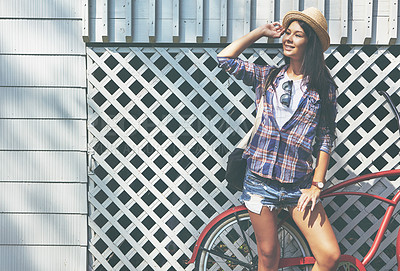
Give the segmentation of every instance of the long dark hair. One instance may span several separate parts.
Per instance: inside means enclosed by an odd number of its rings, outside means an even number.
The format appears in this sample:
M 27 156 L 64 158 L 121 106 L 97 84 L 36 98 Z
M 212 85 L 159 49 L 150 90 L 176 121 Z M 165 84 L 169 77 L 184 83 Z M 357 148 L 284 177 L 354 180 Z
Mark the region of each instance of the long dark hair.
M 302 21 L 297 21 L 302 28 L 307 36 L 308 40 L 304 55 L 302 69 L 303 78 L 308 78 L 308 88 L 317 91 L 319 95 L 321 104 L 321 108 L 320 121 L 330 128 L 331 133 L 335 133 L 335 114 L 331 110 L 332 106 L 330 105 L 331 101 L 329 96 L 330 88 L 333 84 L 336 93 L 337 86 L 326 66 L 321 43 L 318 37 L 312 28 L 306 23 Z M 282 67 L 272 70 L 271 74 L 268 78 L 266 84 L 267 86 L 271 85 Z M 284 59 L 286 64 L 290 64 L 290 58 L 285 56 Z M 292 21 L 287 24 L 290 25 Z

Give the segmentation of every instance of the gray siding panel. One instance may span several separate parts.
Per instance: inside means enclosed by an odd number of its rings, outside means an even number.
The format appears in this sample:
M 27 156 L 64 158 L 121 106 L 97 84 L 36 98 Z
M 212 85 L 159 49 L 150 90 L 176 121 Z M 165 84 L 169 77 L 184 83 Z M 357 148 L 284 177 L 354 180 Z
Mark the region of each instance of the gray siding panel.
M 42 119 L 46 118 L 59 119 L 86 119 L 86 104 L 83 102 L 86 98 L 86 89 L 82 88 L 49 88 L 27 87 L 2 87 L 0 90 L 1 95 L 0 102 L 0 118 L 23 118 L 27 119 L 38 118 Z
M 0 266 L 1 270 L 14 271 L 25 271 L 29 270 L 36 271 L 79 271 L 88 270 L 85 268 L 86 262 L 86 254 L 87 248 L 78 246 L 21 246 L 5 245 L 0 247 Z
M 86 122 L 78 120 L 60 120 L 48 119 L 44 120 L 6 119 L 0 119 L 0 128 L 3 132 L 0 138 L 0 150 L 59 150 L 63 151 L 67 150 L 76 151 L 86 151 Z
M 86 87 L 85 57 L 81 56 L 35 55 L 0 55 L 0 70 L 2 71 L 2 75 L 0 78 L 0 86 L 36 86 L 40 87 L 45 86 L 74 87 Z
M 0 204 L 2 213 L 52 213 L 75 214 L 85 214 L 87 207 L 87 201 L 86 184 L 82 183 L 28 183 L 0 182 Z
M 16 18 L 18 19 L 23 18 L 48 19 L 52 18 L 63 19 L 73 19 L 71 18 L 81 19 L 81 2 L 76 0 L 53 0 L 49 1 L 37 0 L 4 0 L 0 2 L 0 17 L 11 18 Z
M 60 214 L 0 214 L 0 228 L 5 229 L 10 229 L 7 231 L 0 231 L 0 243 L 10 245 L 83 245 L 86 243 L 87 233 L 85 225 L 86 219 L 86 215 Z M 29 228 L 25 226 L 29 224 Z
M 42 151 L 0 151 L 0 177 L 0 181 L 43 182 L 79 182 L 86 183 L 87 179 L 86 152 L 64 152 Z
M 38 20 L 26 19 L 22 20 L 8 19 L 3 19 L 0 24 L 0 47 L 3 53 L 12 54 L 26 54 L 30 53 L 39 54 L 76 54 L 85 55 L 85 49 L 82 45 L 82 37 L 76 33 L 80 33 L 82 26 L 82 20 Z M 22 43 L 20 37 L 24 37 Z M 30 46 L 26 46 L 28 42 Z

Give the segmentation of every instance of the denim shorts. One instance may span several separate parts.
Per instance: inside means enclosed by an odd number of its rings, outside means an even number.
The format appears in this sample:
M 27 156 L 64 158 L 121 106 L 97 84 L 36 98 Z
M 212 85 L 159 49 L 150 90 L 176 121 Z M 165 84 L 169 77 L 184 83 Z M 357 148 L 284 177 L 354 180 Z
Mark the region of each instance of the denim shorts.
M 306 189 L 311 187 L 312 178 L 306 178 L 300 182 L 292 183 L 282 183 L 278 181 L 264 178 L 251 172 L 250 170 L 247 170 L 244 181 L 244 187 L 243 192 L 240 198 L 240 201 L 245 204 L 248 210 L 258 214 L 260 213 L 263 206 L 268 207 L 271 211 L 275 209 L 285 209 L 297 206 L 298 201 L 302 193 L 299 189 Z

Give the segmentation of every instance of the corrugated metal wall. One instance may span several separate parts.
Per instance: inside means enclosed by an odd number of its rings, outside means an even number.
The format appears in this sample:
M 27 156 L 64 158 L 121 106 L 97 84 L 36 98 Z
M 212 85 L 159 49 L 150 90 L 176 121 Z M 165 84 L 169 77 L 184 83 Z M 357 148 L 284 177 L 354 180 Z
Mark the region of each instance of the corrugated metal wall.
M 325 15 L 327 19 L 332 45 L 343 44 L 400 44 L 398 37 L 399 21 L 398 15 L 399 5 L 398 0 L 351 0 L 209 0 L 87 0 L 83 0 L 83 36 L 86 41 L 95 42 L 111 42 L 168 43 L 172 42 L 181 43 L 193 43 L 197 42 L 212 43 L 229 42 L 241 36 L 250 30 L 266 22 L 281 21 L 285 13 L 290 10 L 302 10 L 311 6 L 318 7 Z M 269 42 L 279 43 L 278 39 Z
M 13 271 L 28 270 L 43 271 L 66 270 L 87 270 L 87 213 L 86 104 L 85 45 L 82 40 L 81 0 L 1 0 L 0 6 L 0 132 L 0 270 Z

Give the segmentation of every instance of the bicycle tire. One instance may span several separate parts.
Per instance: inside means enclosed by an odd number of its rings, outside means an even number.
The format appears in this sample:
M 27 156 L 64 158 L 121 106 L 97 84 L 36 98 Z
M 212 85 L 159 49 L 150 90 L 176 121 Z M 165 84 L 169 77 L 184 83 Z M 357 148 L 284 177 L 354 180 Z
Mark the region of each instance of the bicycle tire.
M 257 251 L 254 233 L 247 210 L 241 210 L 226 217 L 217 223 L 207 234 L 201 244 L 199 252 L 196 258 L 194 270 L 198 271 L 215 270 L 223 271 L 236 270 L 257 270 Z M 306 241 L 300 231 L 289 222 L 285 221 L 279 229 L 278 235 L 281 246 L 281 257 L 289 258 L 290 257 L 301 257 L 312 256 Z M 296 266 L 292 267 L 281 268 L 278 270 L 287 271 L 293 270 L 295 271 L 302 270 L 306 271 L 311 270 L 312 266 Z M 247 238 L 243 238 L 243 232 Z M 238 219 L 241 222 L 239 227 Z

